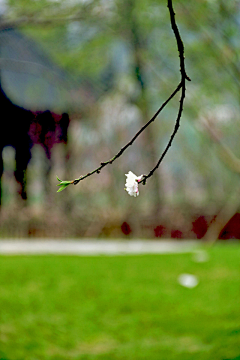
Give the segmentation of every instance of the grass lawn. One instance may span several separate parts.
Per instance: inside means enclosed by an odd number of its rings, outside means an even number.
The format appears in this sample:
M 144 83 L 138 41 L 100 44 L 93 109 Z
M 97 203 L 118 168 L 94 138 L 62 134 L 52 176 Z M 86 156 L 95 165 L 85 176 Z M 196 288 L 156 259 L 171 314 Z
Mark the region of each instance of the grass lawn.
M 91 257 L 59 256 L 0 256 L 0 360 L 43 360 L 47 359 L 66 360 L 78 359 L 85 360 L 96 359 L 113 360 L 117 359 L 132 360 L 168 360 L 172 359 L 183 360 L 193 359 L 212 360 L 240 359 L 240 244 L 220 244 L 209 250 L 209 262 L 195 263 L 191 254 L 126 256 L 110 257 L 105 256 Z M 180 273 L 194 273 L 199 279 L 199 285 L 192 289 L 185 288 L 178 284 L 177 279 Z

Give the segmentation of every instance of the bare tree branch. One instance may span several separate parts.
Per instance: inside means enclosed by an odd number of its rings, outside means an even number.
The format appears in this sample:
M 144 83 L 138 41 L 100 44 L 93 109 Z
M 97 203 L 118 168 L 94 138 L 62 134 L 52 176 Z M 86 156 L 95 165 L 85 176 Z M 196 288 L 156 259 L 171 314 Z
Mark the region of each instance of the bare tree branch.
M 150 120 L 143 126 L 127 144 L 123 147 L 120 150 L 113 158 L 105 162 L 102 162 L 100 166 L 96 169 L 92 171 L 92 172 L 80 177 L 80 178 L 73 181 L 74 185 L 78 184 L 78 182 L 95 173 L 99 173 L 103 167 L 104 167 L 109 164 L 111 164 L 118 158 L 119 158 L 128 147 L 133 144 L 133 143 L 144 130 L 155 120 L 158 115 L 164 108 L 168 103 L 176 94 L 180 89 L 181 88 L 181 84 L 178 85 L 178 86 L 165 102 L 162 105 Z
M 178 130 L 180 125 L 180 119 L 182 114 L 186 88 L 185 87 L 186 79 L 191 82 L 191 80 L 187 75 L 185 70 L 185 66 L 184 47 L 179 31 L 175 20 L 175 13 L 173 9 L 172 2 L 172 0 L 168 0 L 168 5 L 170 16 L 171 25 L 176 39 L 180 60 L 180 65 L 181 81 L 179 85 L 182 89 L 180 101 L 179 109 L 177 117 L 175 124 L 174 130 L 167 145 L 155 167 L 147 174 L 149 175 L 144 175 L 142 179 L 139 183 L 141 183 L 145 184 L 147 179 L 147 178 L 151 177 L 156 170 L 157 169 L 167 153 Z
M 173 92 L 165 102 L 161 106 L 151 119 L 145 124 L 125 146 L 121 148 L 119 152 L 115 156 L 109 160 L 101 163 L 99 167 L 83 176 L 82 175 L 77 179 L 70 181 L 61 181 L 59 178 L 60 184 L 57 185 L 62 187 L 58 191 L 64 190 L 68 185 L 72 184 L 76 185 L 82 180 L 94 174 L 95 172 L 99 174 L 102 169 L 106 166 L 113 163 L 116 159 L 120 157 L 123 153 L 138 137 L 156 118 L 173 97 L 175 96 L 180 89 L 182 89 L 178 114 L 175 124 L 174 130 L 168 143 L 164 151 L 155 167 L 150 171 L 148 175 L 143 175 L 142 180 L 138 183 L 146 183 L 147 178 L 151 177 L 162 161 L 170 147 L 180 125 L 180 119 L 182 114 L 185 95 L 185 85 L 186 79 L 190 81 L 190 79 L 187 75 L 185 70 L 184 47 L 175 19 L 175 15 L 172 4 L 172 0 L 168 0 L 168 5 L 170 16 L 171 25 L 176 39 L 180 60 L 180 66 L 181 80 L 179 84 Z
M 83 15 L 76 15 L 74 16 L 62 17 L 58 17 L 44 18 L 33 16 L 24 16 L 17 19 L 1 19 L 0 22 L 0 30 L 30 25 L 43 26 L 60 24 L 68 22 L 85 20 L 85 16 Z

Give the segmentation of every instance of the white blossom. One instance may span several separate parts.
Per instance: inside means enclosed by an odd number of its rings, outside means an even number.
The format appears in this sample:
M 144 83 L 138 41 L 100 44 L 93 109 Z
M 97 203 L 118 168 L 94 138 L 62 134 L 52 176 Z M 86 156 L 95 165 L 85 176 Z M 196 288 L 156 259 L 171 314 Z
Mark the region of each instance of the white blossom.
M 126 176 L 127 177 L 125 186 L 126 186 L 125 190 L 127 191 L 130 196 L 134 196 L 135 197 L 139 195 L 138 184 L 141 180 L 143 176 L 144 175 L 138 176 L 136 175 L 130 171 L 129 170 L 128 174 L 125 174 Z

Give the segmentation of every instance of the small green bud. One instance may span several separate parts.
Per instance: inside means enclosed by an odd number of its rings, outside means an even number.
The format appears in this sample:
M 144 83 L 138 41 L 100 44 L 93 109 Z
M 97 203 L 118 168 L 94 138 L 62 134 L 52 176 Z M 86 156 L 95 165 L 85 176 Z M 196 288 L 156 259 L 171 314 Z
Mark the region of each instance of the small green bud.
M 55 186 L 60 186 L 60 190 L 59 188 L 57 192 L 61 192 L 62 191 L 69 185 L 73 183 L 72 181 L 63 181 L 57 177 L 57 179 L 60 183 Z
M 61 187 L 59 188 L 57 192 L 60 192 L 64 190 L 69 184 L 68 182 L 68 184 L 64 184 L 61 186 L 61 184 L 58 185 L 59 186 L 60 185 Z
M 56 177 L 59 182 L 61 182 L 63 181 L 59 179 L 57 175 Z

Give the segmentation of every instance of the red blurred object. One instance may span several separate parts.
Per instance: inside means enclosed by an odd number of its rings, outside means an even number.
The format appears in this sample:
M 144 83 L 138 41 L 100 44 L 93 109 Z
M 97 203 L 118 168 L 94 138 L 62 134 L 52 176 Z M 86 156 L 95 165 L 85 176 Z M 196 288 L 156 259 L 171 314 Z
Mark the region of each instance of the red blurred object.
M 196 235 L 198 239 L 200 239 L 206 234 L 208 226 L 207 222 L 204 216 L 200 216 L 193 222 L 192 223 L 192 230 Z
M 172 230 L 171 233 L 171 238 L 175 238 L 180 239 L 183 237 L 183 233 L 179 230 Z
M 160 225 L 161 226 L 157 226 L 155 229 L 154 227 L 154 231 L 155 237 L 162 237 L 166 232 L 166 228 L 164 226 Z
M 121 225 L 121 229 L 122 231 L 125 235 L 129 235 L 132 231 L 130 225 L 126 222 L 125 222 Z
M 240 213 L 236 213 L 223 228 L 219 235 L 219 239 L 240 239 Z

